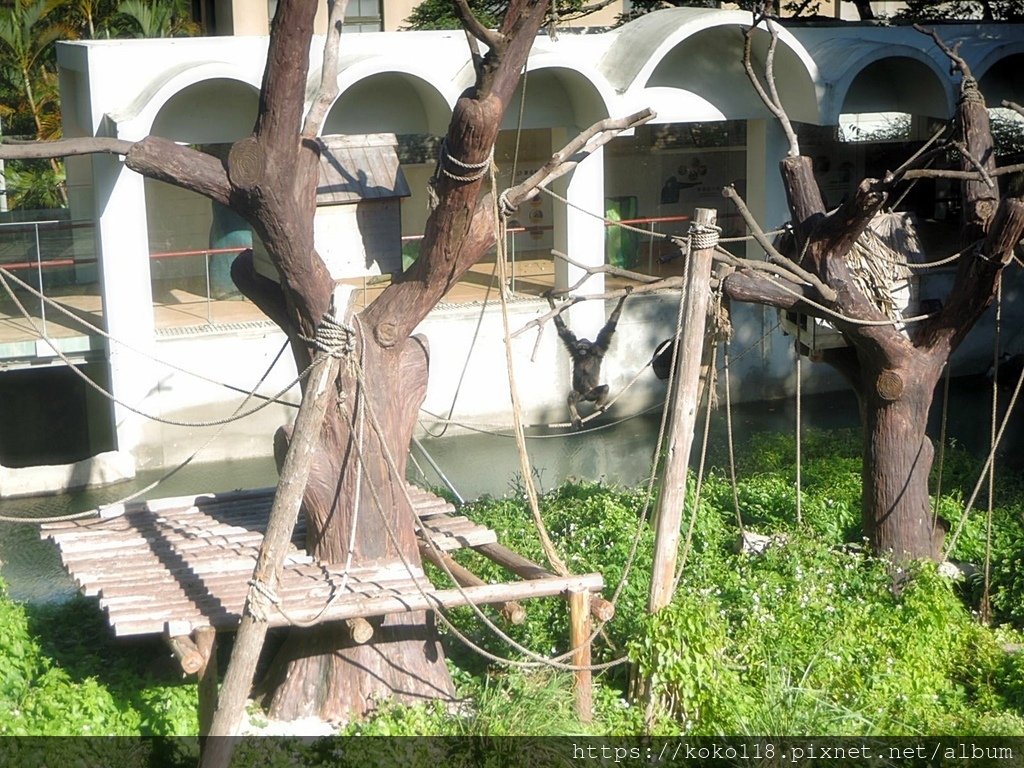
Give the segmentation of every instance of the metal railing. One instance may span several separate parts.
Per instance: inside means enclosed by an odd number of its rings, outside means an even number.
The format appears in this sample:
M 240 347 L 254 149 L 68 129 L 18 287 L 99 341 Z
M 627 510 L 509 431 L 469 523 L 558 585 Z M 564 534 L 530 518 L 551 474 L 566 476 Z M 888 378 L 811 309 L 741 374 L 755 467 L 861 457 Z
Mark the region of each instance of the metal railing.
M 0 266 L 18 276 L 46 298 L 59 299 L 71 296 L 92 296 L 96 297 L 95 306 L 83 308 L 97 316 L 102 316 L 102 306 L 95 266 L 97 262 L 92 237 L 76 239 L 76 230 L 93 229 L 92 223 L 53 219 L 0 223 Z M 25 310 L 39 318 L 41 332 L 49 336 L 53 322 L 45 301 L 27 290 L 11 285 L 12 289 Z M 4 294 L 0 296 L 0 317 L 21 319 L 21 312 Z M 56 254 L 48 259 L 48 254 Z

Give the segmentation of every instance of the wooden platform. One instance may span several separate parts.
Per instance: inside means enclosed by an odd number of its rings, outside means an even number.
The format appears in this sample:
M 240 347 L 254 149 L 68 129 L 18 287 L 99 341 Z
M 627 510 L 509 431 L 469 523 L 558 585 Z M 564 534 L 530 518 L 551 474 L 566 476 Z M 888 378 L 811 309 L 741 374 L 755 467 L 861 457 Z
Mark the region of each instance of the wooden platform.
M 57 544 L 64 565 L 85 595 L 97 596 L 117 636 L 165 633 L 175 637 L 205 626 L 231 631 L 238 625 L 273 499 L 273 488 L 136 502 L 103 511 L 103 519 L 44 525 L 41 535 Z M 269 626 L 285 626 L 295 622 L 330 621 L 469 604 L 502 603 L 526 598 L 559 595 L 572 590 L 599 591 L 603 585 L 600 574 L 560 577 L 547 574 L 517 582 L 436 590 L 421 572 L 411 575 L 400 561 L 382 567 L 353 569 L 346 574 L 342 565 L 317 562 L 304 551 L 305 532 L 301 522 L 295 531 L 276 592 L 281 604 L 267 615 Z M 465 547 L 497 547 L 495 532 L 456 514 L 453 506 L 430 492 L 409 485 L 411 497 L 424 534 L 443 552 Z

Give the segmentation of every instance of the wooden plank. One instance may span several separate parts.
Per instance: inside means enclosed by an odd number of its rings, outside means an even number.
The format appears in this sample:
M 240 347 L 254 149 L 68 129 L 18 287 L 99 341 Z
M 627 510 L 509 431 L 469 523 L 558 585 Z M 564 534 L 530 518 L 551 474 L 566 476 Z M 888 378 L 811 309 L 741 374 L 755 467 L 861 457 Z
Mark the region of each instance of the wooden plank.
M 154 590 L 147 593 L 111 593 L 104 591 L 100 596 L 100 605 L 111 610 L 128 611 L 134 610 L 134 606 L 154 604 L 158 605 L 184 601 L 192 602 L 198 606 L 215 602 L 222 604 L 242 604 L 248 592 L 248 584 L 236 580 L 223 582 L 217 591 L 203 589 L 201 584 L 190 589 L 172 585 L 161 591 Z M 412 579 L 396 579 L 386 582 L 346 580 L 336 576 L 334 581 L 288 578 L 283 576 L 276 593 L 281 600 L 329 600 L 344 585 L 345 592 L 351 594 L 369 594 L 387 593 L 398 594 L 416 586 Z
M 332 622 L 358 617 L 368 618 L 390 614 L 429 610 L 441 607 L 448 609 L 473 604 L 499 604 L 504 602 L 563 595 L 569 590 L 600 591 L 603 587 L 603 578 L 599 573 L 563 577 L 556 577 L 506 584 L 489 585 L 457 589 L 431 590 L 428 585 L 424 592 L 412 591 L 396 595 L 364 596 L 345 597 L 334 602 L 321 614 L 322 605 L 299 605 L 286 608 L 290 616 L 299 621 L 309 621 L 319 616 L 322 622 Z M 219 629 L 228 629 L 238 624 L 238 614 L 221 607 L 207 616 L 196 610 L 175 619 L 181 621 L 207 621 Z M 115 633 L 121 636 L 152 633 L 155 621 L 143 616 L 133 616 L 130 620 L 118 621 L 115 625 Z M 267 627 L 288 626 L 288 621 L 277 611 L 271 611 L 268 617 Z

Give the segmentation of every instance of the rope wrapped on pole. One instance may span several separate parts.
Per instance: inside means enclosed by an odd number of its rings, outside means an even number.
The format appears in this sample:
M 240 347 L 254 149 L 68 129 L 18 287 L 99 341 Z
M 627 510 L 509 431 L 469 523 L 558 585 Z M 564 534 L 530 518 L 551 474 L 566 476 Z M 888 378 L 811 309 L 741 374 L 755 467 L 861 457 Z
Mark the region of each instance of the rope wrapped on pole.
M 237 734 L 268 628 L 267 615 L 273 600 L 282 562 L 296 522 L 311 469 L 314 452 L 323 418 L 335 389 L 334 384 L 341 361 L 337 346 L 322 338 L 319 329 L 316 337 L 324 343 L 326 351 L 318 344 L 312 373 L 295 422 L 292 439 L 282 467 L 273 505 L 250 583 L 250 588 L 232 652 L 208 736 L 229 737 Z M 200 762 L 201 768 L 228 768 L 234 749 L 234 739 L 214 738 L 207 741 Z M 336 285 L 332 308 L 332 323 L 320 325 L 338 325 L 350 315 L 353 286 Z

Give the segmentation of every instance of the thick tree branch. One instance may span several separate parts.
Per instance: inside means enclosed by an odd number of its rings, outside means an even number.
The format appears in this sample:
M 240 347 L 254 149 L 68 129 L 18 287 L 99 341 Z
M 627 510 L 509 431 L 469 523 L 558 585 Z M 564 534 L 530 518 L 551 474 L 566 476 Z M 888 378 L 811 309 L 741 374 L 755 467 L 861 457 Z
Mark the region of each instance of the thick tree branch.
M 484 26 L 472 11 L 467 0 L 455 0 L 455 7 L 456 13 L 465 31 L 475 39 L 485 44 L 488 48 L 496 50 L 502 48 L 506 41 L 503 35 Z
M 548 293 L 553 296 L 566 295 L 570 294 L 582 285 L 590 277 L 596 274 L 606 274 L 643 283 L 652 283 L 659 282 L 659 278 L 649 275 L 619 268 L 609 264 L 587 265 L 581 263 L 558 250 L 552 249 L 552 255 L 585 272 L 584 276 L 573 285 L 563 289 L 549 291 Z
M 512 0 L 504 17 L 500 32 L 506 42 L 506 47 L 501 53 L 501 62 L 486 92 L 494 95 L 507 107 L 518 83 L 522 69 L 536 36 L 546 17 L 549 0 Z M 518 68 L 510 65 L 514 62 L 519 62 Z
M 814 274 L 802 268 L 799 264 L 780 253 L 769 240 L 733 185 L 723 188 L 723 195 L 733 202 L 755 240 L 764 249 L 769 261 L 789 272 L 794 273 L 801 280 L 814 287 L 822 299 L 827 302 L 834 302 L 836 298 L 835 292 Z
M 921 164 L 945 152 L 945 146 L 933 147 L 935 143 L 948 129 L 948 125 L 944 125 L 932 133 L 931 137 L 909 158 L 894 171 L 886 175 L 885 182 L 891 185 L 895 184 L 902 180 L 907 172 Z
M 766 107 L 779 121 L 787 137 L 790 147 L 788 156 L 795 157 L 800 155 L 798 138 L 779 97 L 774 79 L 774 60 L 778 38 L 778 33 L 768 19 L 764 19 L 771 38 L 766 60 L 766 78 L 770 92 L 765 90 L 753 67 L 752 54 L 753 37 L 761 19 L 755 14 L 753 24 L 745 31 L 743 58 L 743 66 L 752 85 Z
M 127 155 L 134 142 L 106 137 L 83 137 L 41 142 L 17 142 L 7 139 L 0 143 L 0 159 L 9 160 L 47 159 L 51 158 L 104 153 L 122 155 Z
M 309 49 L 319 0 L 281 0 L 273 21 L 273 33 L 270 38 L 267 61 L 261 88 L 258 112 L 254 133 L 269 146 L 274 146 L 276 153 L 297 152 L 296 139 L 301 129 L 309 65 Z
M 1024 106 L 1008 100 L 1004 100 L 1001 102 L 1001 106 L 1015 111 L 1022 116 L 1024 116 Z
M 747 268 L 740 268 L 725 277 L 722 284 L 726 296 L 733 300 L 764 305 L 786 310 L 797 310 L 804 314 L 825 317 L 821 312 L 805 302 L 804 299 L 814 300 L 818 298 L 815 291 L 812 287 L 795 283 L 784 278 L 768 278 L 764 273 Z
M 1011 174 L 1024 172 L 1024 163 L 999 167 L 990 171 L 986 171 L 984 175 L 977 171 L 970 171 L 946 169 L 916 169 L 907 171 L 902 175 L 901 180 L 910 180 L 924 178 L 945 178 L 966 181 L 985 181 L 986 177 L 990 178 Z
M 935 30 L 918 24 L 914 24 L 913 28 L 920 33 L 929 36 L 946 56 L 951 60 L 955 69 L 960 72 L 965 79 L 974 79 L 968 64 L 958 53 L 959 44 L 953 47 L 948 46 Z
M 947 356 L 953 352 L 991 302 L 995 292 L 996 283 L 1004 267 L 1013 257 L 1013 249 L 1024 236 L 1024 200 L 1009 198 L 1002 201 L 993 219 L 987 236 L 976 254 L 961 259 L 953 287 L 950 291 L 947 302 L 938 316 L 922 326 L 915 339 L 916 344 L 934 354 Z
M 149 136 L 132 145 L 126 156 L 126 166 L 146 177 L 158 180 L 196 192 L 227 206 L 231 206 L 230 189 L 227 173 L 221 160 L 208 154 L 157 136 Z
M 973 156 L 967 146 L 962 142 L 954 142 L 953 144 L 960 153 L 965 162 L 974 167 L 977 175 L 980 175 L 982 181 L 990 188 L 994 188 L 995 184 L 991 175 L 979 159 Z
M 609 118 L 594 124 L 574 138 L 564 147 L 553 155 L 544 166 L 521 183 L 505 191 L 503 198 L 511 207 L 515 208 L 537 195 L 540 188 L 571 171 L 597 149 L 604 145 L 621 132 L 643 124 L 654 118 L 657 114 L 649 108 L 623 118 Z
M 307 138 L 314 138 L 320 134 L 327 114 L 339 94 L 337 80 L 339 68 L 339 58 L 340 38 L 348 0 L 328 0 L 329 16 L 319 88 L 305 119 L 302 135 Z

